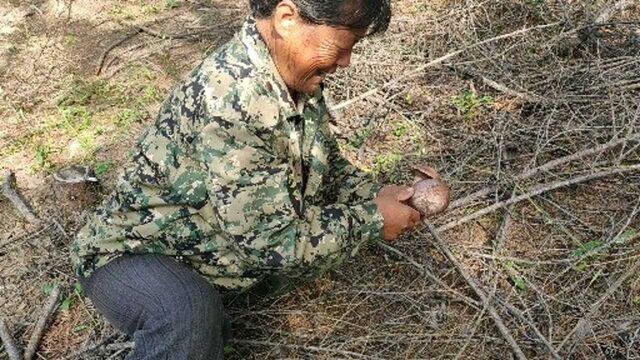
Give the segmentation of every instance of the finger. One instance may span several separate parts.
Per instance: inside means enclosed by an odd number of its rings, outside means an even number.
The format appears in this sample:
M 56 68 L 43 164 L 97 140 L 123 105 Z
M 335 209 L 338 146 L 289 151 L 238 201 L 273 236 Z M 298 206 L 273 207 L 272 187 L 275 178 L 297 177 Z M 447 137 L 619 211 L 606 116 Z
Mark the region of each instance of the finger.
M 410 215 L 410 219 L 412 224 L 414 227 L 420 224 L 421 222 L 421 217 L 422 219 L 421 213 L 413 209 L 411 209 Z
M 398 192 L 396 196 L 396 199 L 401 202 L 403 202 L 409 200 L 414 194 L 414 189 L 411 187 L 405 187 L 405 188 Z
M 414 169 L 423 174 L 431 178 L 436 179 L 440 179 L 440 176 L 438 172 L 430 166 L 429 166 L 425 164 L 421 164 L 419 165 L 414 167 Z
M 400 186 L 394 185 L 391 185 L 383 187 L 380 191 L 379 190 L 378 196 L 387 196 L 395 194 L 400 190 Z

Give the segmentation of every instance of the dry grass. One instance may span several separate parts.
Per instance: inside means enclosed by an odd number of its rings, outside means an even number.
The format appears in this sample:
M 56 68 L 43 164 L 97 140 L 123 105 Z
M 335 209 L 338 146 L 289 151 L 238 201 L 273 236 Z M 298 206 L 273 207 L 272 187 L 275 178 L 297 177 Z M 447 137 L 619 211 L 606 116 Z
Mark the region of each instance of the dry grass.
M 493 184 L 499 190 L 432 220 L 440 226 L 511 196 L 513 189 L 520 195 L 537 185 L 639 162 L 638 140 L 571 162 L 524 180 L 513 180 L 527 169 L 640 131 L 640 6 L 615 13 L 600 26 L 591 26 L 609 3 L 602 0 L 578 1 L 513 0 L 509 1 L 397 1 L 393 25 L 384 37 L 365 40 L 357 48 L 352 67 L 329 80 L 336 104 L 378 87 L 378 93 L 342 109 L 336 121 L 347 157 L 387 182 L 404 183 L 411 178 L 407 165 L 426 160 L 442 171 L 458 199 Z M 82 225 L 83 213 L 72 206 L 62 207 L 47 173 L 64 164 L 82 162 L 97 166 L 121 160 L 137 134 L 147 125 L 169 88 L 209 51 L 229 37 L 241 21 L 244 4 L 190 1 L 171 9 L 166 1 L 136 2 L 74 1 L 69 14 L 67 2 L 43 1 L 29 16 L 30 6 L 0 5 L 0 16 L 17 22 L 11 34 L 0 28 L 2 98 L 0 114 L 6 120 L 0 130 L 0 167 L 17 169 L 19 187 L 43 217 L 61 223 L 37 229 L 24 224 L 8 203 L 0 202 L 0 306 L 21 346 L 26 341 L 44 301 L 43 284 L 61 283 L 69 289 L 74 282 L 67 261 L 68 238 Z M 637 171 L 566 187 L 537 196 L 509 207 L 509 218 L 502 209 L 443 233 L 465 271 L 477 279 L 528 359 L 550 358 L 533 324 L 564 359 L 640 359 L 640 276 L 629 271 L 640 262 L 640 176 Z M 423 229 L 393 244 L 406 258 L 372 245 L 350 264 L 286 295 L 249 304 L 241 299 L 228 300 L 237 341 L 228 347 L 228 358 L 278 359 L 282 358 L 509 359 L 512 353 L 481 303 Z M 79 297 L 68 311 L 59 310 L 39 350 L 42 357 L 56 360 L 82 346 L 110 336 L 109 342 L 125 342 Z M 213 31 L 172 41 L 138 33 L 108 53 L 100 77 L 95 76 L 102 51 L 125 38 L 137 24 L 174 34 L 216 26 Z M 467 51 L 394 84 L 390 81 L 459 48 Z M 522 29 L 555 23 L 559 24 L 477 46 L 480 41 Z M 103 195 L 112 188 L 116 165 L 102 177 Z M 90 356 L 106 358 L 116 351 L 105 349 Z M 510 230 L 500 237 L 497 231 L 507 222 Z M 84 146 L 72 154 L 74 140 Z M 425 270 L 440 280 L 438 284 L 425 275 Z M 515 315 L 505 305 L 518 309 L 523 317 Z M 59 98 L 74 100 L 60 105 Z M 82 126 L 88 116 L 92 126 Z

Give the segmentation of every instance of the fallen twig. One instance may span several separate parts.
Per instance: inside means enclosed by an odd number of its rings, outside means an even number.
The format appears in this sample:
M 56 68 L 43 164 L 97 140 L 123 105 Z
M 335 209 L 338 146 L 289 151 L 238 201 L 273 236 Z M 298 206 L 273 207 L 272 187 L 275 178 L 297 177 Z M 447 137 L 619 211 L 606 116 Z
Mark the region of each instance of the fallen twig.
M 453 289 L 426 269 L 416 261 L 409 256 L 397 249 L 393 247 L 388 245 L 381 241 L 377 241 L 377 245 L 384 250 L 392 253 L 403 259 L 408 262 L 412 265 L 420 272 L 425 276 L 438 285 L 464 302 L 473 307 L 478 308 L 482 305 L 477 302 L 477 301 Z
M 22 360 L 22 357 L 16 345 L 14 340 L 9 331 L 3 319 L 0 319 L 0 337 L 3 343 L 7 354 L 10 360 Z
M 608 22 L 615 14 L 628 8 L 632 6 L 637 3 L 637 0 L 619 0 L 617 1 L 613 1 L 602 10 L 596 18 L 595 21 L 596 24 L 602 24 Z
M 335 111 L 347 107 L 361 100 L 372 96 L 382 89 L 392 86 L 402 81 L 410 79 L 423 73 L 426 69 L 440 64 L 454 57 L 467 51 L 492 42 L 517 36 L 525 34 L 531 31 L 544 29 L 557 26 L 561 24 L 561 22 L 555 22 L 555 23 L 540 25 L 522 29 L 509 33 L 486 39 L 465 47 L 459 50 L 451 52 L 443 56 L 429 62 L 404 75 L 398 77 L 384 84 L 380 87 L 372 89 L 351 99 L 338 104 L 332 108 Z
M 514 180 L 517 181 L 528 179 L 544 171 L 550 170 L 560 165 L 602 152 L 611 148 L 631 142 L 640 140 L 640 133 L 635 133 L 626 137 L 612 140 L 606 143 L 598 145 L 594 147 L 590 147 L 584 150 L 549 162 L 541 166 L 529 170 L 515 177 Z M 496 191 L 497 186 L 489 186 L 489 187 L 479 190 L 465 197 L 452 202 L 449 207 L 449 209 L 455 209 L 466 205 L 478 199 L 489 195 Z
M 634 266 L 616 280 L 614 284 L 612 284 L 602 297 L 595 303 L 592 305 L 586 315 L 581 319 L 578 322 L 575 326 L 565 337 L 558 347 L 559 352 L 573 336 L 577 333 L 580 328 L 584 327 L 587 321 L 595 315 L 595 314 L 609 297 L 631 276 L 637 274 L 638 271 L 640 271 L 640 261 L 637 261 Z
M 330 353 L 337 354 L 365 359 L 373 359 L 375 358 L 366 355 L 349 351 L 332 348 L 328 348 L 312 346 L 307 346 L 292 344 L 276 343 L 274 342 L 264 341 L 246 340 L 234 339 L 229 340 L 231 343 L 263 346 L 274 347 L 282 347 L 294 349 L 300 349 L 308 352 L 321 353 Z
M 484 292 L 473 278 L 465 271 L 460 263 L 455 257 L 441 237 L 438 230 L 433 225 L 427 221 L 426 226 L 428 230 L 436 241 L 436 245 L 440 251 L 454 266 L 457 271 L 463 278 L 468 285 L 476 294 L 480 298 L 482 303 L 486 306 L 489 313 L 498 329 L 511 348 L 515 356 L 519 359 L 526 359 L 526 357 L 497 312 Z
M 61 292 L 60 287 L 56 286 L 52 291 L 45 306 L 33 332 L 31 336 L 24 355 L 24 360 L 31 360 L 35 353 L 39 344 L 45 329 L 47 323 L 49 319 L 54 312 L 56 307 L 57 302 Z
M 114 338 L 114 334 L 110 336 L 104 337 L 104 338 L 93 344 L 87 346 L 72 353 L 72 354 L 68 355 L 61 359 L 62 360 L 67 360 L 74 359 L 78 357 L 83 354 L 91 352 L 101 347 Z
M 2 193 L 5 197 L 11 201 L 16 208 L 31 224 L 38 225 L 42 222 L 41 221 L 26 203 L 25 201 L 16 189 L 15 184 L 16 180 L 15 175 L 12 171 L 5 171 L 3 175 L 4 181 L 2 187 Z
M 603 178 L 608 176 L 627 172 L 640 170 L 640 164 L 623 167 L 618 167 L 601 171 L 591 174 L 580 176 L 566 180 L 559 181 L 547 184 L 541 184 L 535 187 L 528 192 L 524 194 L 502 201 L 496 203 L 483 209 L 454 221 L 448 223 L 438 228 L 438 232 L 446 231 L 463 224 L 481 217 L 485 215 L 507 206 L 559 188 L 565 187 L 592 180 Z
M 136 35 L 143 31 L 140 27 L 138 27 L 118 41 L 109 46 L 107 49 L 105 49 L 99 58 L 98 63 L 98 67 L 96 72 L 96 76 L 100 75 L 107 55 L 114 49 L 130 39 Z

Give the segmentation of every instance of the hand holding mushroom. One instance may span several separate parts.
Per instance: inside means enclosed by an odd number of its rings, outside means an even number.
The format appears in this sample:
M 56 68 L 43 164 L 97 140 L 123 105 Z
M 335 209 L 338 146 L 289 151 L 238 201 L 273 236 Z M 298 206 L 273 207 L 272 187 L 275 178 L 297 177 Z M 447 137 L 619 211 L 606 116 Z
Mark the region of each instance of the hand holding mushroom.
M 450 199 L 450 192 L 448 186 L 442 181 L 438 172 L 429 166 L 421 164 L 414 167 L 416 177 L 413 186 L 414 192 L 413 196 L 409 199 L 409 203 L 413 208 L 417 210 L 425 217 L 429 217 L 442 212 L 448 207 Z
M 414 167 L 416 177 L 412 187 L 392 185 L 383 187 L 374 201 L 377 205 L 384 219 L 384 226 L 383 231 L 385 240 L 390 241 L 394 240 L 404 233 L 411 230 L 421 223 L 422 219 L 440 213 L 448 207 L 450 198 L 449 188 L 441 179 L 437 171 L 426 165 L 419 165 Z

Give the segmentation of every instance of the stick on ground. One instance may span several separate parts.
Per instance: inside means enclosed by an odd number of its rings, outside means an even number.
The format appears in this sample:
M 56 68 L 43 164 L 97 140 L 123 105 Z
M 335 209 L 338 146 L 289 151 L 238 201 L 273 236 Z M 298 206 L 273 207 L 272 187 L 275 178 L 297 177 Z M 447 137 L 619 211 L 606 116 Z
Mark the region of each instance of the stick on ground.
M 48 321 L 51 316 L 54 312 L 56 307 L 57 302 L 61 292 L 60 287 L 55 287 L 52 291 L 45 306 L 41 315 L 31 336 L 24 355 L 24 360 L 31 360 L 35 354 L 38 346 L 42 337 Z
M 541 184 L 533 188 L 528 192 L 517 197 L 513 197 L 508 200 L 498 202 L 474 213 L 463 217 L 457 220 L 448 223 L 438 228 L 438 232 L 443 232 L 486 215 L 506 206 L 529 199 L 535 196 L 563 187 L 565 187 L 592 180 L 603 178 L 611 175 L 640 170 L 640 164 L 623 167 L 618 167 L 601 171 L 591 174 L 575 177 L 567 180 L 563 180 L 547 184 Z
M 22 357 L 16 345 L 14 340 L 9 331 L 3 319 L 0 319 L 0 338 L 1 338 L 8 356 L 9 360 L 22 360 Z
M 2 193 L 7 199 L 11 201 L 16 208 L 31 224 L 38 225 L 42 222 L 41 221 L 30 208 L 22 197 L 16 189 L 15 184 L 16 181 L 14 172 L 9 171 L 5 171 L 2 175 L 4 180 L 2 186 Z
M 441 237 L 438 231 L 432 224 L 427 221 L 426 224 L 428 230 L 436 241 L 436 244 L 442 254 L 453 264 L 457 271 L 463 278 L 468 285 L 476 294 L 480 298 L 482 303 L 486 306 L 489 313 L 495 324 L 503 337 L 507 341 L 517 359 L 527 359 L 526 357 L 499 315 L 484 292 L 473 278 L 465 271 L 460 263 L 455 257 Z
M 611 140 L 609 142 L 592 147 L 587 148 L 584 150 L 564 157 L 553 160 L 523 173 L 514 178 L 516 181 L 528 179 L 542 172 L 550 170 L 560 165 L 564 164 L 590 156 L 630 142 L 640 141 L 640 133 L 635 133 L 623 138 Z M 480 198 L 487 196 L 496 191 L 497 187 L 495 186 L 491 186 L 475 192 L 461 199 L 452 202 L 449 209 L 455 209 L 466 205 Z

